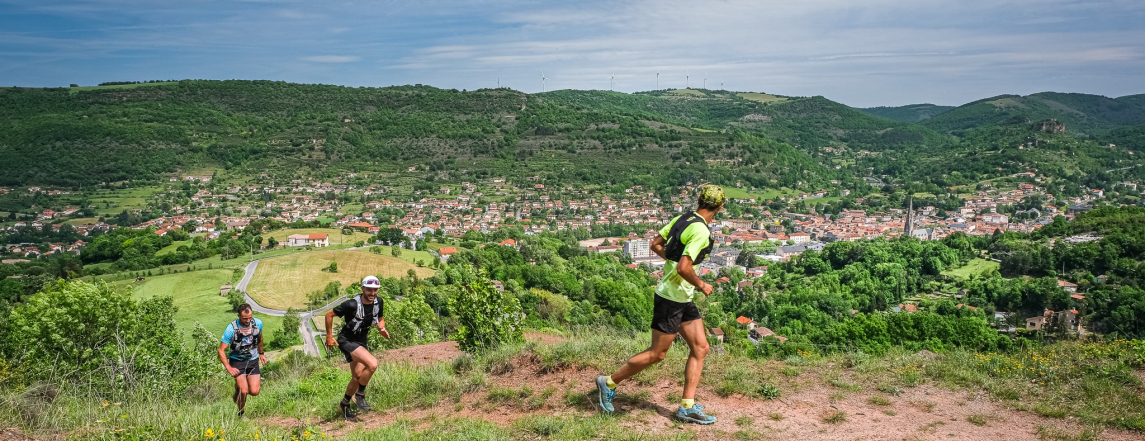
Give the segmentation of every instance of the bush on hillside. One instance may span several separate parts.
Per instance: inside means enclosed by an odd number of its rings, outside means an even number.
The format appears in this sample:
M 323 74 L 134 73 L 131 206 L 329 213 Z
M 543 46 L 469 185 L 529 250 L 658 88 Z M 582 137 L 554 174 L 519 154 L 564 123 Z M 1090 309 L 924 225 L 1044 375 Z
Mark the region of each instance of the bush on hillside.
M 386 339 L 375 332 L 370 332 L 371 347 L 389 349 L 436 342 L 440 340 L 439 324 L 437 315 L 425 300 L 426 287 L 420 287 L 411 291 L 400 300 L 390 300 L 385 302 L 385 311 L 386 327 L 391 336 L 390 340 Z
M 450 298 L 449 305 L 454 317 L 458 320 L 459 326 L 455 335 L 461 349 L 467 352 L 476 352 L 494 348 L 502 344 L 522 340 L 522 314 L 520 306 L 516 298 L 510 294 L 497 290 L 490 282 L 487 275 L 483 271 L 477 274 L 468 267 L 457 268 L 460 278 L 454 285 L 458 293 Z
M 208 374 L 207 366 L 217 342 L 198 349 L 184 345 L 182 335 L 176 330 L 174 316 L 176 308 L 171 297 L 157 297 L 138 302 L 131 299 L 129 294 L 114 289 L 107 284 L 60 280 L 50 285 L 10 311 L 0 334 L 0 353 L 16 367 L 17 375 L 30 382 L 71 383 L 98 393 L 127 392 L 138 390 L 183 390 Z M 206 357 L 196 351 L 208 350 Z
M 300 328 L 301 326 L 300 313 L 297 309 L 289 308 L 284 317 L 282 323 L 282 327 L 273 331 L 270 340 L 269 349 L 274 350 L 282 349 L 297 345 L 302 343 Z

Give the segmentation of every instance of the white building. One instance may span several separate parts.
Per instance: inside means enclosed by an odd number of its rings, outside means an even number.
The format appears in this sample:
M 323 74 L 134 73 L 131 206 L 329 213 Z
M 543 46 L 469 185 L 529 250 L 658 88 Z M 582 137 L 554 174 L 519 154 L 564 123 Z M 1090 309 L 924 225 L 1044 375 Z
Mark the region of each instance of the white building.
M 311 234 L 296 234 L 288 236 L 287 246 L 303 246 L 312 245 L 316 247 L 325 247 L 329 246 L 329 235 L 324 233 L 313 233 Z
M 636 259 L 647 258 L 651 256 L 650 247 L 650 242 L 646 239 L 632 239 L 625 242 L 623 246 L 623 253 L 629 256 L 635 260 Z

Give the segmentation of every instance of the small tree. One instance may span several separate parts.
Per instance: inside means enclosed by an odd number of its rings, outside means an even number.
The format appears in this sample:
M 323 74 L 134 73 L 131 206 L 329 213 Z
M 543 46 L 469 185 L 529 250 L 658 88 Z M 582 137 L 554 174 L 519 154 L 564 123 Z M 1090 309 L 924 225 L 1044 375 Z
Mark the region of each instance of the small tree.
M 396 245 L 395 245 L 391 247 L 391 256 L 394 257 L 401 257 L 402 253 L 402 251 L 400 247 Z
M 337 273 L 338 271 L 338 266 L 337 262 L 332 262 L 323 270 L 325 271 L 333 273 Z
M 458 294 L 449 299 L 449 307 L 460 323 L 455 335 L 461 349 L 471 353 L 495 348 L 501 344 L 518 341 L 522 338 L 522 315 L 520 305 L 515 297 L 494 288 L 485 273 L 462 278 L 471 280 L 467 282 L 459 281 L 455 286 L 458 290 Z M 473 269 L 465 268 L 459 271 L 470 273 Z
M 228 292 L 227 297 L 228 304 L 230 305 L 231 312 L 238 312 L 238 307 L 244 303 L 245 303 L 245 292 L 236 289 Z
M 271 237 L 267 239 L 267 243 L 269 248 L 272 249 L 276 248 L 279 243 L 275 238 Z
M 273 331 L 270 346 L 273 349 L 282 349 L 302 343 L 300 331 L 301 323 L 299 311 L 293 308 L 289 308 L 283 319 L 281 328 Z

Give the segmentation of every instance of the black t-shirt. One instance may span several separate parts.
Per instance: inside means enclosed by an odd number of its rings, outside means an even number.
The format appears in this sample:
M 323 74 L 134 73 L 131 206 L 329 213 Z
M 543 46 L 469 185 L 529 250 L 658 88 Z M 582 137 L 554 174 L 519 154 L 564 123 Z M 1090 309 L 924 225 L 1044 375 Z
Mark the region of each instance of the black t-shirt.
M 348 299 L 333 308 L 333 312 L 344 320 L 344 325 L 339 333 L 339 339 L 344 339 L 348 341 L 363 343 L 368 341 L 369 330 L 373 327 L 374 319 L 374 304 L 370 304 L 364 305 L 364 317 L 356 333 L 352 330 L 354 320 L 355 322 L 358 306 L 358 302 L 353 299 Z M 384 317 L 384 301 L 379 297 L 374 300 L 378 305 L 378 319 Z

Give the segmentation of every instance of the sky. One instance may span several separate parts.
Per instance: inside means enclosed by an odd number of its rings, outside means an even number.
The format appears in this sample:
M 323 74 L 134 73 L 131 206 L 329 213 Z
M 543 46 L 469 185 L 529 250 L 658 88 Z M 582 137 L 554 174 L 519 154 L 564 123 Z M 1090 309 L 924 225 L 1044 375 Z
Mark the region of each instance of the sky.
M 471 90 L 504 86 L 530 93 L 559 89 L 612 89 L 624 92 L 691 87 L 805 96 L 819 95 L 856 107 L 928 103 L 955 105 L 1002 94 L 1027 94 L 1045 91 L 1093 93 L 1113 97 L 1145 93 L 1145 0 L 725 0 L 546 1 L 508 0 L 447 1 L 281 0 L 149 0 L 0 0 L 0 86 L 54 87 L 156 79 L 258 79 L 373 87 L 412 84 Z

